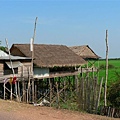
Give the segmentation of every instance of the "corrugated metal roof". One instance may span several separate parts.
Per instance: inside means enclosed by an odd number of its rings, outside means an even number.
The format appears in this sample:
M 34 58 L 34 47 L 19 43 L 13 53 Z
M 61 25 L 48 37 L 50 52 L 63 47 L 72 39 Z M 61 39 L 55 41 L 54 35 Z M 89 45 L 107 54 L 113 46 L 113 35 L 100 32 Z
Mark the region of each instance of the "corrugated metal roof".
M 1 50 L 0 51 L 0 57 L 8 56 L 8 54 Z
M 10 57 L 9 59 L 9 55 L 7 56 L 2 56 L 1 55 L 0 60 L 9 60 L 11 58 L 11 60 L 23 60 L 32 59 L 30 57 L 26 57 L 14 56 L 10 55 Z
M 32 59 L 29 57 L 23 57 L 10 55 L 10 57 L 9 59 L 9 55 L 3 51 L 1 49 L 0 52 L 0 60 L 8 60 L 11 58 L 13 60 L 19 60 Z

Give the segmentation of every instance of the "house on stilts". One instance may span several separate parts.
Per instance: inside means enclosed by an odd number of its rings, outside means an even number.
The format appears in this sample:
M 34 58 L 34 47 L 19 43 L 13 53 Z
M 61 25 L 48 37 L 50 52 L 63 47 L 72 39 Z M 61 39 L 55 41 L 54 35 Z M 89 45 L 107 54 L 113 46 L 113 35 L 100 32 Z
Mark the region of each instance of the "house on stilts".
M 21 67 L 21 71 L 26 69 L 28 74 L 27 73 L 27 77 L 23 75 L 23 71 L 20 78 L 19 74 L 16 81 L 17 89 L 17 95 L 19 99 L 19 101 L 24 102 L 30 103 L 33 102 L 39 103 L 45 99 L 51 103 L 48 105 L 52 106 L 57 105 L 57 107 L 59 107 L 63 105 L 63 103 L 70 103 L 67 101 L 72 101 L 72 103 L 76 101 L 82 109 L 83 109 L 87 108 L 87 102 L 88 104 L 87 98 L 87 94 L 89 98 L 89 103 L 94 102 L 96 102 L 97 96 L 96 97 L 96 99 L 92 100 L 90 99 L 94 98 L 89 95 L 93 96 L 93 92 L 96 95 L 96 92 L 97 86 L 94 86 L 95 89 L 90 89 L 91 86 L 88 85 L 97 85 L 97 77 L 93 77 L 89 79 L 86 75 L 84 79 L 81 73 L 90 72 L 94 72 L 95 70 L 93 69 L 88 71 L 88 68 L 87 63 L 88 65 L 88 58 L 91 58 L 91 56 L 87 54 L 82 56 L 77 54 L 70 48 L 64 45 L 54 45 L 38 44 L 34 44 L 34 54 L 33 63 L 32 60 L 32 53 L 30 50 L 30 44 L 13 44 L 10 50 L 12 56 L 16 57 L 25 58 L 24 60 L 20 60 L 20 62 L 24 64 Z M 91 50 L 91 52 L 95 54 L 89 47 L 90 46 L 85 46 L 84 50 L 85 52 L 85 49 Z M 96 55 L 97 60 L 100 57 Z M 87 70 L 85 67 L 83 66 L 87 66 L 87 68 Z M 7 94 L 4 90 L 5 95 Z M 87 85 L 89 89 L 86 88 Z M 85 69 L 80 69 L 80 68 L 84 68 Z M 96 83 L 96 84 L 93 84 L 93 82 Z M 89 104 L 88 105 L 92 105 L 93 104 Z M 72 105 L 68 105 L 69 107 Z M 15 88 L 12 89 L 15 90 Z M 11 92 L 14 93 L 14 91 Z M 19 67 L 18 68 L 20 71 Z
M 22 95 L 22 101 L 26 101 L 28 102 L 35 101 L 39 101 L 43 99 L 43 98 L 47 98 L 50 102 L 50 106 L 56 101 L 58 93 L 61 94 L 63 94 L 63 90 L 65 93 L 65 89 L 68 89 L 68 85 L 70 88 L 71 84 L 74 89 L 75 85 L 75 81 L 73 79 L 73 83 L 71 83 L 71 79 L 75 78 L 75 76 L 80 74 L 77 68 L 78 68 L 83 65 L 87 64 L 87 62 L 81 57 L 77 55 L 65 45 L 54 45 L 38 44 L 34 44 L 34 50 L 33 69 L 33 76 L 27 81 L 22 81 L 25 83 L 20 83 L 23 85 L 21 89 L 22 89 L 22 92 L 28 90 L 25 95 Z M 30 50 L 30 44 L 13 44 L 10 50 L 11 54 L 15 56 L 27 57 L 31 57 L 32 56 L 32 52 Z M 28 89 L 28 84 L 30 84 L 30 86 Z M 31 63 L 31 68 L 32 66 L 32 61 Z
M 66 46 L 64 45 L 52 45 L 38 44 L 34 44 L 34 52 L 33 69 L 33 76 L 34 78 L 38 78 L 40 79 L 49 77 L 50 78 L 59 76 L 63 76 L 75 74 L 78 74 L 76 70 L 75 69 L 76 67 L 81 66 L 88 63 L 83 59 L 83 58 L 77 55 Z M 30 50 L 30 45 L 28 44 L 13 44 L 10 51 L 11 51 L 11 54 L 15 56 L 27 57 L 31 57 L 32 56 L 32 52 Z
M 97 55 L 89 46 L 90 45 L 84 45 L 80 46 L 70 46 L 69 48 L 74 52 L 88 62 L 87 63 L 86 69 L 89 71 L 92 71 L 90 70 L 94 71 L 98 71 L 99 66 L 99 62 L 100 56 Z M 95 67 L 94 65 L 97 61 L 98 63 L 98 67 Z M 84 67 L 83 69 L 85 70 Z

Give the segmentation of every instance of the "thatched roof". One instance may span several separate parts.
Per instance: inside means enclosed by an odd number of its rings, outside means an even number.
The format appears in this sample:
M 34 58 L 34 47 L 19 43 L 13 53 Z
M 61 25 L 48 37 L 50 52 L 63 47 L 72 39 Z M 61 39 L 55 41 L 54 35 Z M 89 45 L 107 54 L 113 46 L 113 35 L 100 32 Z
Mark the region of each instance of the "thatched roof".
M 85 45 L 81 46 L 76 46 L 68 47 L 78 55 L 85 59 L 99 59 L 100 57 L 96 54 L 95 53 L 88 45 Z
M 34 44 L 34 64 L 37 66 L 42 67 L 46 67 L 63 66 L 73 66 L 86 64 L 86 61 L 84 59 L 77 55 L 71 50 L 66 46 L 64 45 L 52 45 L 38 44 Z M 16 55 L 18 55 L 27 57 L 31 57 L 30 44 L 13 44 L 11 48 L 11 54 Z

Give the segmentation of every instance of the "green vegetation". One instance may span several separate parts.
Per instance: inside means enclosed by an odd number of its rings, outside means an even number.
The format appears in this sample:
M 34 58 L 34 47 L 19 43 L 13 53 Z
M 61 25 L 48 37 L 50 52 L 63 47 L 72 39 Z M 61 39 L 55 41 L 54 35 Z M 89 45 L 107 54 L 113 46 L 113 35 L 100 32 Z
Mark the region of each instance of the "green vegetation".
M 1 47 L 0 45 L 0 50 L 4 51 L 5 53 L 7 48 L 2 46 Z
M 111 106 L 113 107 L 120 108 L 120 81 L 118 81 L 114 83 L 109 87 L 108 92 L 108 96 L 107 97 L 109 101 Z
M 108 105 L 116 108 L 120 108 L 119 104 L 120 106 L 120 59 L 109 59 L 108 62 L 108 69 L 109 67 L 108 72 L 108 82 L 107 86 L 108 84 L 107 95 Z M 98 62 L 99 62 L 99 80 L 103 77 L 104 77 L 104 81 L 105 83 L 106 69 L 106 60 L 100 60 L 97 62 L 96 61 L 95 66 L 98 67 Z M 102 95 L 101 103 L 103 104 L 104 99 L 103 96 L 105 95 Z
M 113 83 L 119 80 L 120 74 L 120 59 L 109 59 L 108 62 L 108 69 L 109 67 L 108 74 L 108 86 L 109 86 Z M 105 80 L 105 76 L 106 72 L 105 74 L 106 70 L 106 61 L 104 60 L 99 60 L 99 78 L 101 79 L 103 76 Z M 98 62 L 97 63 L 96 61 L 95 66 L 98 67 Z
M 2 43 L 0 40 L 0 50 L 4 51 L 5 53 L 7 49 L 7 48 L 3 46 L 1 46 L 1 42 Z

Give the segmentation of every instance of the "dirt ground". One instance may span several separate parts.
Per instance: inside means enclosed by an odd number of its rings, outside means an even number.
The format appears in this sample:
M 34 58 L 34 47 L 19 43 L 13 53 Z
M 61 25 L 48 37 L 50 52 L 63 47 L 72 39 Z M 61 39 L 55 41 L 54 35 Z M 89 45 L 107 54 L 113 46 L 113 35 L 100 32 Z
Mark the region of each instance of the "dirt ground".
M 3 100 L 0 99 L 0 120 L 117 120 L 119 119 L 105 117 L 103 116 L 87 114 L 87 113 L 78 112 L 66 110 L 61 109 L 63 110 L 47 107 L 43 107 L 37 106 L 36 107 L 32 105 L 28 104 L 18 103 L 13 101 L 9 101 Z

